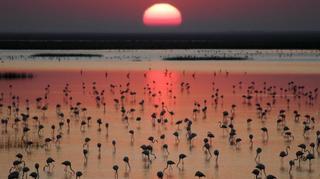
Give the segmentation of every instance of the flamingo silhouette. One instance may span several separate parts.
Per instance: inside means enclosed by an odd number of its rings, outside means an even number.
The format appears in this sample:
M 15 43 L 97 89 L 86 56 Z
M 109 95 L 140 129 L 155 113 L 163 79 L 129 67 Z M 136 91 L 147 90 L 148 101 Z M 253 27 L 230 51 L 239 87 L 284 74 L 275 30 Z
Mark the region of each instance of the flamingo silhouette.
M 22 178 L 24 178 L 25 174 L 27 178 L 28 172 L 31 170 L 26 166 L 24 166 L 22 170 L 23 171 Z
M 158 171 L 157 174 L 158 179 L 163 179 L 164 174 L 163 173 L 162 171 Z
M 179 143 L 180 141 L 179 137 L 179 133 L 176 131 L 172 134 L 176 137 L 175 138 L 176 143 Z
M 313 154 L 309 152 L 308 153 L 305 158 L 307 158 L 305 159 L 309 161 L 309 171 L 311 171 L 311 160 L 315 159 L 314 154 Z
M 129 130 L 129 134 L 131 135 L 131 142 L 135 141 L 134 140 L 134 130 Z
M 77 171 L 76 174 L 76 179 L 80 179 L 80 177 L 84 174 L 80 171 Z
M 211 145 L 212 143 L 212 139 L 216 137 L 215 136 L 212 132 L 208 131 L 207 134 L 208 139 L 209 137 L 210 143 Z
M 19 179 L 20 174 L 19 173 L 18 171 L 12 171 L 14 172 L 10 172 L 8 176 L 8 179 Z
M 266 127 L 262 127 L 261 130 L 266 137 L 265 139 L 264 137 L 264 140 L 268 140 L 269 139 L 268 130 Z
M 124 156 L 123 160 L 126 164 L 126 169 L 128 166 L 129 170 L 131 169 L 129 161 L 129 157 L 125 156 Z
M 195 174 L 196 177 L 199 177 L 199 179 L 203 177 L 206 177 L 206 175 L 200 171 L 197 171 Z
M 257 158 L 259 162 L 260 160 L 260 155 L 262 151 L 262 150 L 259 146 L 256 150 L 256 154 L 255 161 L 257 161 Z
M 72 170 L 72 165 L 70 161 L 66 160 L 67 161 L 62 162 L 62 165 L 66 166 L 65 167 L 64 171 L 67 172 L 68 172 L 68 169 L 70 169 L 71 173 L 75 174 L 73 173 L 75 173 L 73 169 Z
M 281 162 L 283 162 L 283 158 L 287 156 L 288 156 L 288 149 L 290 149 L 290 146 L 287 146 L 286 149 L 286 151 L 282 151 L 279 153 L 279 157 L 281 157 Z
M 296 157 L 298 157 L 294 160 L 298 160 L 299 168 L 301 167 L 301 159 L 303 158 L 304 152 L 303 152 L 299 150 L 299 151 L 296 152 Z
M 119 169 L 118 165 L 114 165 L 113 168 L 113 169 L 115 172 L 115 178 L 117 179 L 118 177 L 118 169 Z
M 260 170 L 260 171 L 264 171 L 263 172 L 266 177 L 265 166 L 265 165 L 261 163 L 257 163 L 256 168 Z
M 176 163 L 171 160 L 168 160 L 167 163 L 166 167 L 163 169 L 163 173 L 169 166 L 170 168 L 171 169 L 172 169 L 172 165 L 173 165 Z
M 212 155 L 210 151 L 211 146 L 210 145 L 209 143 L 205 143 L 203 147 L 207 153 L 208 153 L 210 157 L 209 158 L 213 157 L 212 156 Z
M 220 153 L 219 150 L 215 149 L 217 150 L 214 150 L 214 154 L 216 158 L 216 164 L 218 167 L 218 163 L 219 153 Z
M 266 178 L 267 179 L 278 179 L 274 176 L 272 175 L 267 175 Z
M 83 153 L 85 161 L 84 159 L 84 163 L 87 164 L 88 156 L 88 150 L 87 149 L 83 149 Z
M 51 164 L 53 168 L 54 166 L 54 164 L 55 160 L 53 158 L 49 157 L 48 157 L 46 161 L 46 165 L 43 167 L 43 171 L 47 170 L 45 169 L 48 168 L 49 173 L 51 170 Z
M 250 145 L 250 149 L 254 148 L 253 147 L 253 137 L 255 137 L 251 134 L 249 134 Z
M 219 123 L 219 126 L 222 130 L 223 128 L 223 136 L 228 127 L 224 124 L 223 125 L 221 121 L 217 122 Z
M 112 141 L 113 149 L 113 153 L 117 152 L 116 151 L 116 141 L 114 140 Z
M 176 166 L 179 167 L 180 161 L 182 165 L 183 168 L 184 166 L 184 160 L 187 156 L 185 154 L 181 153 L 180 155 L 179 153 L 179 158 L 178 162 Z
M 289 174 L 291 177 L 291 174 L 292 168 L 295 164 L 294 160 L 290 160 L 289 163 L 290 168 L 289 169 Z
M 35 166 L 36 172 L 35 172 L 30 173 L 29 177 L 30 175 L 33 179 L 37 179 L 40 178 L 39 171 L 39 167 L 40 167 L 38 163 L 35 163 L 34 168 Z
M 100 133 L 101 129 L 102 119 L 100 117 L 98 120 L 97 118 L 98 130 Z
M 258 169 L 254 169 L 251 173 L 256 176 L 254 177 L 257 179 L 258 179 L 259 174 L 260 176 L 260 171 Z
M 84 141 L 83 148 L 89 150 L 89 142 L 92 140 L 88 137 L 86 137 Z
M 168 145 L 167 144 L 163 144 L 162 148 L 166 155 L 169 155 Z

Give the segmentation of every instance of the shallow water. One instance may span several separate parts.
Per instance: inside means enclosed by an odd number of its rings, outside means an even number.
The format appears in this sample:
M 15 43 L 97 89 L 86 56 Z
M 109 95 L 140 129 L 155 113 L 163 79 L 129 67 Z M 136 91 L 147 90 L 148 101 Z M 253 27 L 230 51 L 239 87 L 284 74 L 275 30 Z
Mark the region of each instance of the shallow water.
M 264 62 L 258 63 L 250 61 L 237 66 L 238 62 L 182 62 L 161 62 L 157 61 L 149 62 L 104 62 L 72 61 L 65 63 L 54 61 L 19 61 L 5 62 L 5 66 L 0 67 L 4 70 L 29 70 L 35 73 L 35 79 L 25 80 L 0 81 L 0 92 L 4 93 L 4 107 L 0 116 L 7 116 L 7 106 L 11 102 L 10 94 L 20 96 L 20 112 L 25 112 L 25 100 L 30 98 L 30 116 L 43 116 L 43 111 L 35 109 L 37 97 L 43 97 L 45 92 L 44 88 L 49 84 L 50 88 L 47 102 L 49 106 L 41 123 L 45 125 L 44 138 L 39 138 L 34 128 L 35 123 L 31 118 L 28 123 L 31 130 L 28 138 L 35 142 L 42 142 L 45 137 L 51 137 L 50 125 L 54 124 L 58 126 L 59 120 L 56 115 L 55 104 L 61 104 L 66 119 L 71 118 L 71 127 L 69 132 L 65 125 L 62 130 L 63 135 L 59 149 L 53 142 L 49 150 L 39 147 L 33 147 L 29 153 L 21 148 L 13 146 L 9 148 L 4 145 L 10 136 L 10 143 L 14 143 L 14 131 L 9 124 L 9 133 L 5 134 L 2 127 L 0 155 L 0 178 L 6 178 L 13 161 L 17 152 L 24 154 L 26 164 L 33 171 L 34 162 L 39 162 L 42 167 L 49 156 L 56 160 L 55 166 L 52 173 L 47 173 L 40 170 L 40 178 L 75 178 L 75 176 L 66 176 L 60 163 L 65 160 L 71 160 L 73 169 L 84 173 L 83 178 L 114 178 L 114 172 L 111 167 L 115 164 L 119 165 L 119 178 L 156 178 L 156 172 L 165 168 L 167 159 L 177 162 L 179 153 L 187 154 L 183 171 L 175 166 L 172 171 L 167 170 L 164 178 L 193 178 L 195 171 L 200 170 L 209 178 L 253 178 L 251 172 L 255 166 L 255 148 L 262 147 L 261 162 L 266 165 L 266 174 L 272 174 L 280 178 L 289 178 L 288 169 L 288 161 L 295 158 L 295 153 L 298 149 L 297 145 L 301 143 L 308 144 L 315 141 L 315 131 L 319 130 L 319 102 L 317 98 L 313 105 L 306 104 L 306 98 L 296 99 L 290 92 L 286 94 L 280 92 L 280 88 L 287 88 L 287 83 L 293 80 L 296 84 L 305 86 L 305 91 L 313 90 L 320 87 L 319 62 Z M 255 103 L 259 103 L 265 108 L 267 102 L 273 101 L 269 94 L 262 93 L 253 98 L 252 105 L 244 104 L 242 98 L 251 82 L 255 82 L 255 89 L 262 90 L 264 81 L 267 87 L 276 86 L 277 95 L 276 102 L 267 116 L 266 123 L 257 118 Z M 223 130 L 219 128 L 218 122 L 222 120 L 222 112 L 226 110 L 230 112 L 232 103 L 237 106 L 233 123 L 237 131 L 237 137 L 243 139 L 238 149 L 234 146 L 229 145 L 227 133 L 223 134 Z M 316 152 L 312 165 L 312 171 L 308 171 L 308 162 L 301 162 L 301 168 L 293 167 L 293 178 L 320 178 L 320 161 Z M 122 120 L 120 109 L 115 106 L 113 99 L 120 97 L 119 90 L 124 89 L 128 81 L 130 90 L 136 92 L 135 100 L 129 94 L 125 95 L 124 105 L 126 109 L 135 108 L 133 115 L 129 114 L 129 126 Z M 74 105 L 79 102 L 88 109 L 86 116 L 92 116 L 91 124 L 84 133 L 80 131 L 80 123 L 82 119 L 76 119 L 69 114 L 70 105 Z M 295 138 L 291 143 L 286 142 L 277 128 L 276 121 L 280 109 L 286 110 L 286 124 L 294 134 Z M 147 169 L 141 154 L 140 144 L 152 144 L 148 140 L 149 135 L 157 138 L 158 142 L 153 144 L 154 152 L 157 157 Z M 202 148 L 203 140 L 208 131 L 214 132 L 215 137 L 212 142 L 211 153 L 217 148 L 220 152 L 217 167 L 214 156 L 208 160 Z M 151 114 L 156 111 L 159 115 L 162 101 L 169 110 L 176 112 L 172 118 L 168 113 L 164 116 L 170 120 L 167 124 L 152 126 Z M 174 123 L 185 118 L 193 119 L 192 131 L 197 133 L 197 137 L 193 140 L 191 149 L 186 137 L 185 123 L 181 125 L 179 131 Z M 307 113 L 315 118 L 315 127 L 310 133 L 308 139 L 303 137 L 303 117 Z M 93 81 L 99 92 L 105 90 L 106 113 L 101 106 L 97 107 L 95 97 L 92 93 Z M 195 100 L 204 106 L 204 100 L 208 101 L 206 119 L 201 111 L 196 118 L 192 118 Z M 85 166 L 82 148 L 85 136 L 91 138 L 88 161 Z M 72 101 L 67 104 L 63 103 L 63 89 L 67 82 L 70 86 Z M 108 137 L 104 125 L 99 133 L 96 121 L 99 117 L 110 124 Z M 278 154 L 288 145 L 292 146 L 288 157 L 284 158 L 283 168 Z M 219 89 L 223 98 L 215 105 L 212 99 L 213 89 Z M 269 140 L 264 142 L 260 127 L 267 127 L 269 131 Z M 125 164 L 122 160 L 125 155 L 129 157 L 131 168 L 130 172 L 125 172 Z M 293 120 L 293 110 L 298 110 L 302 116 L 299 123 Z M 161 148 L 164 143 L 169 145 L 169 156 L 165 157 Z M 179 145 L 175 143 L 175 137 L 171 134 L 178 130 L 181 136 Z M 249 146 L 248 134 L 254 134 L 254 144 L 251 150 Z M 98 160 L 98 151 L 96 145 L 99 141 L 102 145 L 101 158 Z M 180 88 L 181 82 L 189 82 L 190 90 Z M 130 135 L 128 131 L 135 130 L 134 143 L 130 143 Z M 155 97 L 151 96 L 146 89 L 148 84 L 152 93 L 156 93 Z M 249 129 L 246 120 L 251 117 L 253 121 Z M 145 100 L 144 109 L 138 104 L 143 98 Z M 113 151 L 112 140 L 116 140 L 116 152 Z M 165 134 L 166 138 L 163 142 L 159 138 L 161 134 Z M 142 119 L 141 123 L 134 121 L 139 115 Z M 114 91 L 110 90 L 110 84 L 116 84 Z M 21 129 L 17 136 L 17 144 L 21 136 Z M 82 83 L 85 83 L 86 89 L 82 90 Z M 286 98 L 291 100 L 287 107 Z M 234 92 L 231 85 L 236 85 Z M 170 69 L 166 75 L 165 68 Z M 155 103 L 160 106 L 156 110 Z M 8 86 L 12 84 L 12 91 Z M 239 81 L 243 83 L 240 88 Z M 83 74 L 79 74 L 82 68 Z M 130 72 L 130 78 L 126 77 Z M 229 72 L 228 77 L 225 71 Z M 108 74 L 106 79 L 106 70 Z
M 305 73 L 303 74 L 319 73 L 320 63 L 320 50 L 222 50 L 206 49 L 198 50 L 194 50 L 17 50 L 0 50 L 0 63 L 1 70 L 15 70 L 19 71 L 24 70 L 74 70 L 79 71 L 80 69 L 93 71 L 100 70 L 105 70 L 109 71 L 120 70 L 127 71 L 128 69 L 137 71 L 142 70 L 163 70 L 165 69 L 178 71 L 187 70 L 191 72 L 195 71 L 210 72 L 228 71 L 231 73 L 242 73 L 246 72 L 255 73 Z M 161 60 L 166 57 L 187 56 L 189 55 L 202 57 L 209 56 L 220 56 L 243 57 L 247 56 L 250 60 L 231 61 L 225 60 L 213 61 L 215 60 L 199 61 L 167 61 Z M 98 54 L 103 57 L 94 57 L 90 58 L 86 57 L 80 58 L 75 57 L 55 58 L 33 58 L 31 55 L 41 53 L 51 53 L 56 54 L 62 53 L 69 54 Z

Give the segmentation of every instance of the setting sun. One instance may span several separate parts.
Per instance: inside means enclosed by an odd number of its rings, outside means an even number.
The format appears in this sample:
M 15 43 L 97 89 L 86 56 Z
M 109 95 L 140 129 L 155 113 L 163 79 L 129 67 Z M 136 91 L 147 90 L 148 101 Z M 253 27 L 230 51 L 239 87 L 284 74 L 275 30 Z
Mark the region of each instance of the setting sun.
M 177 26 L 181 25 L 182 21 L 182 17 L 180 11 L 175 7 L 169 4 L 165 3 L 161 3 L 159 4 L 155 4 L 148 8 L 144 13 L 143 17 L 143 21 L 146 26 Z

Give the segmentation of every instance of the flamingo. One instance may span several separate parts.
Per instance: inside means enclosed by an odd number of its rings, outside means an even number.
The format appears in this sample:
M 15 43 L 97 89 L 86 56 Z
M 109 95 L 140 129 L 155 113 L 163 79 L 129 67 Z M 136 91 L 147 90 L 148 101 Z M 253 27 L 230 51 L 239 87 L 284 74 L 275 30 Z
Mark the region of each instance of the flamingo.
M 113 165 L 113 169 L 115 172 L 115 178 L 117 179 L 118 177 L 118 172 L 119 168 L 118 165 Z
M 283 162 L 283 158 L 287 156 L 288 156 L 288 149 L 290 149 L 290 146 L 287 146 L 285 151 L 281 151 L 279 154 L 279 157 L 281 157 L 281 161 Z
M 47 170 L 45 169 L 48 168 L 49 173 L 51 170 L 51 164 L 53 168 L 54 166 L 54 164 L 52 164 L 56 161 L 52 158 L 50 157 L 48 157 L 46 161 L 46 165 L 43 167 L 43 171 Z
M 126 169 L 128 166 L 129 170 L 131 169 L 129 161 L 129 157 L 125 156 L 123 159 L 123 160 L 126 164 Z
M 172 170 L 172 165 L 173 165 L 176 163 L 171 160 L 168 160 L 167 163 L 166 167 L 163 169 L 163 173 L 169 166 Z
M 163 179 L 164 174 L 163 173 L 162 171 L 158 171 L 157 174 L 158 179 Z
M 309 160 L 309 171 L 311 171 L 311 160 L 315 159 L 314 154 L 313 154 L 309 152 L 306 156 L 306 158 L 305 156 L 306 160 Z
M 268 140 L 269 136 L 268 133 L 268 129 L 266 127 L 262 127 L 261 130 L 263 133 L 264 135 L 265 133 L 266 139 L 263 140 Z
M 76 179 L 80 179 L 80 177 L 84 174 L 80 171 L 77 171 L 76 174 Z
M 180 155 L 179 153 L 179 160 L 176 166 L 179 167 L 180 161 L 181 163 L 183 168 L 184 164 L 184 160 L 187 156 L 185 154 L 181 153 Z
M 199 177 L 199 179 L 203 177 L 206 177 L 206 175 L 200 171 L 197 171 L 195 174 L 196 177 Z
M 218 161 L 219 155 L 220 154 L 219 150 L 215 149 L 217 150 L 214 150 L 214 154 L 216 158 L 216 165 L 218 165 Z
M 289 174 L 291 177 L 291 174 L 292 168 L 295 164 L 294 160 L 290 160 L 289 163 L 290 168 L 289 169 Z
M 257 158 L 259 162 L 260 160 L 260 155 L 262 151 L 262 150 L 259 146 L 256 150 L 256 154 L 255 161 L 257 161 Z
M 251 173 L 256 176 L 254 177 L 257 179 L 258 179 L 259 174 L 260 176 L 260 171 L 258 169 L 254 169 Z
M 62 162 L 62 165 L 66 166 L 65 167 L 64 171 L 67 172 L 68 172 L 68 167 L 73 174 L 75 173 L 73 169 L 72 170 L 72 165 L 70 161 L 66 160 L 67 161 Z

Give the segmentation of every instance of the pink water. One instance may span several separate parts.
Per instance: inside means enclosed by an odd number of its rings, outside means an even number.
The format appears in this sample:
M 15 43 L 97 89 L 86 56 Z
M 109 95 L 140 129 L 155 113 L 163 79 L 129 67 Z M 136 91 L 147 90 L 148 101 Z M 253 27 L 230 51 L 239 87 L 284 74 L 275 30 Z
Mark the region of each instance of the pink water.
M 40 178 L 75 178 L 75 176 L 65 175 L 61 161 L 70 160 L 74 170 L 84 172 L 83 178 L 114 178 L 113 164 L 119 165 L 119 178 L 156 178 L 157 171 L 163 170 L 166 165 L 167 159 L 177 162 L 179 153 L 187 154 L 183 171 L 175 166 L 172 171 L 166 170 L 165 178 L 194 178 L 195 171 L 200 170 L 209 178 L 255 178 L 251 173 L 255 166 L 255 148 L 262 147 L 261 161 L 266 167 L 267 174 L 272 174 L 280 178 L 289 178 L 288 169 L 288 161 L 295 158 L 295 153 L 298 149 L 297 145 L 301 143 L 308 144 L 315 141 L 315 131 L 319 130 L 319 102 L 317 98 L 313 105 L 306 104 L 306 100 L 303 96 L 300 101 L 296 99 L 288 91 L 287 96 L 291 101 L 288 107 L 284 93 L 280 95 L 280 88 L 287 88 L 287 83 L 293 80 L 296 84 L 305 86 L 305 91 L 313 90 L 320 87 L 320 74 L 290 73 L 233 73 L 231 70 L 228 76 L 223 72 L 216 71 L 216 76 L 210 71 L 200 71 L 188 69 L 184 73 L 180 70 L 172 70 L 166 75 L 164 69 L 150 70 L 108 70 L 108 78 L 104 77 L 106 71 L 101 69 L 84 71 L 82 76 L 78 70 L 33 70 L 36 78 L 27 80 L 0 81 L 0 92 L 4 92 L 4 98 L 1 116 L 4 117 L 8 115 L 6 106 L 11 102 L 10 94 L 20 96 L 20 111 L 25 113 L 25 100 L 30 99 L 30 116 L 42 116 L 42 111 L 35 109 L 35 98 L 44 96 L 46 86 L 50 85 L 49 95 L 47 100 L 49 107 L 46 113 L 47 119 L 41 119 L 41 123 L 45 126 L 43 139 L 39 139 L 32 118 L 28 122 L 31 129 L 29 136 L 30 140 L 42 142 L 44 138 L 51 136 L 50 124 L 58 125 L 59 120 L 56 115 L 55 104 L 61 104 L 65 117 L 71 119 L 71 128 L 69 133 L 65 124 L 62 131 L 63 135 L 60 148 L 56 148 L 54 142 L 48 152 L 43 148 L 33 147 L 29 153 L 22 148 L 5 146 L 8 137 L 14 143 L 14 131 L 11 127 L 11 119 L 7 135 L 2 131 L 0 139 L 0 178 L 6 178 L 13 161 L 17 152 L 23 153 L 27 166 L 34 172 L 33 166 L 36 161 L 41 164 Z M 260 94 L 252 100 L 252 105 L 243 104 L 242 96 L 246 91 L 251 82 L 255 82 L 256 89 L 262 90 L 264 81 L 268 86 L 276 86 L 277 95 L 275 102 L 265 124 L 257 118 L 255 103 L 259 103 L 265 107 L 267 102 L 271 102 L 272 98 L 266 94 Z M 238 149 L 234 146 L 229 145 L 228 138 L 219 127 L 218 123 L 222 118 L 222 112 L 226 110 L 230 112 L 232 103 L 236 105 L 234 124 L 237 131 L 237 137 L 243 139 Z M 307 161 L 301 163 L 301 168 L 294 167 L 292 173 L 293 178 L 311 178 L 315 179 L 320 177 L 320 161 L 316 151 L 310 172 Z M 120 84 L 124 90 L 128 82 L 130 91 L 136 92 L 136 101 L 127 93 L 124 103 L 125 109 L 136 108 L 136 113 L 129 115 L 129 126 L 122 120 L 120 110 L 116 108 L 113 100 L 120 97 Z M 90 127 L 84 132 L 79 131 L 81 119 L 77 120 L 69 115 L 69 107 L 77 102 L 81 102 L 83 107 L 88 109 L 86 116 L 92 116 Z M 198 134 L 194 140 L 192 150 L 186 139 L 185 124 L 182 124 L 179 131 L 181 139 L 180 144 L 175 144 L 175 137 L 171 134 L 176 131 L 177 127 L 174 122 L 186 118 L 193 120 L 192 131 Z M 286 142 L 277 128 L 276 119 L 280 109 L 286 110 L 287 117 L 286 124 L 294 134 L 295 138 L 291 143 Z M 148 136 L 154 136 L 159 142 L 154 144 L 154 153 L 158 156 L 147 169 L 141 154 L 140 144 L 150 144 Z M 293 110 L 298 110 L 302 116 L 309 114 L 315 118 L 315 128 L 311 131 L 309 139 L 303 138 L 303 116 L 299 123 L 293 122 Z M 155 112 L 159 113 L 161 107 L 155 109 L 154 104 L 161 106 L 162 101 L 167 108 L 175 113 L 172 120 L 169 114 L 164 115 L 170 120 L 167 124 L 152 126 L 151 114 Z M 209 161 L 202 148 L 203 140 L 209 130 L 216 135 L 212 143 L 211 153 L 217 148 L 220 152 L 217 168 L 214 155 Z M 92 93 L 93 82 L 96 82 L 96 89 L 100 92 L 105 89 L 106 113 L 102 107 L 98 108 Z M 197 119 L 193 119 L 193 104 L 196 100 L 204 108 L 204 100 L 207 100 L 207 117 L 203 119 L 203 112 L 198 113 Z M 88 161 L 85 166 L 82 148 L 85 136 L 91 138 Z M 42 167 L 49 156 L 56 160 L 53 172 L 49 173 L 43 172 Z M 71 103 L 63 104 L 63 88 L 69 83 L 70 94 L 73 98 Z M 99 118 L 110 124 L 108 137 L 103 124 L 101 133 L 97 131 L 98 127 L 96 121 Z M 278 153 L 286 148 L 287 144 L 291 146 L 289 154 L 284 160 L 282 167 Z M 212 98 L 213 88 L 220 90 L 219 94 L 225 97 L 219 100 L 218 105 L 213 104 Z M 269 139 L 267 143 L 263 142 L 260 128 L 266 126 L 269 131 Z M 125 172 L 125 164 L 122 160 L 124 156 L 129 156 L 131 168 L 130 172 Z M 164 143 L 168 144 L 170 153 L 168 157 L 164 156 L 161 147 Z M 248 134 L 254 134 L 254 144 L 251 150 L 249 146 Z M 190 83 L 190 90 L 181 90 L 181 82 Z M 98 159 L 98 151 L 96 145 L 99 141 L 102 145 L 101 159 Z M 246 119 L 253 118 L 251 129 L 248 129 Z M 129 129 L 135 131 L 133 144 L 131 142 Z M 116 140 L 116 152 L 113 151 L 111 140 Z M 148 94 L 147 85 L 152 93 L 158 93 L 154 98 Z M 144 109 L 138 104 L 143 98 L 145 100 Z M 143 119 L 140 125 L 134 119 L 139 116 Z M 161 134 L 165 134 L 166 138 L 163 142 L 159 138 Z M 110 84 L 116 85 L 113 93 L 110 89 Z M 82 83 L 85 83 L 86 91 L 82 91 Z M 22 134 L 21 129 L 17 136 L 19 140 Z M 234 94 L 232 85 L 236 85 Z M 238 84 L 242 81 L 242 89 Z M 130 72 L 130 79 L 126 76 Z M 12 91 L 8 86 L 12 84 Z

